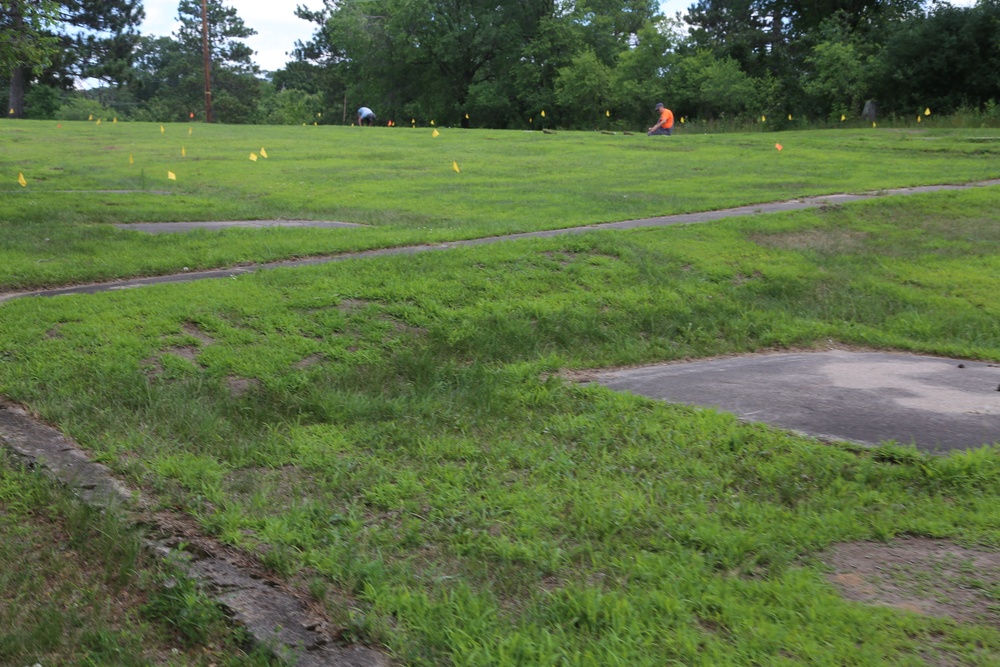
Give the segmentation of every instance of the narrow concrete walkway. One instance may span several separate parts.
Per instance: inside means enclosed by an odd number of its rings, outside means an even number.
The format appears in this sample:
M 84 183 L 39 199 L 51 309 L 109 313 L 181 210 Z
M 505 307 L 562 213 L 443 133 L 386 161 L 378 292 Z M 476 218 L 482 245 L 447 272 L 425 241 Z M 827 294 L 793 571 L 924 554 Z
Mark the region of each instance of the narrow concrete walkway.
M 183 233 L 203 229 L 211 231 L 232 228 L 348 228 L 365 227 L 366 225 L 355 223 L 328 221 L 294 220 L 278 219 L 274 220 L 182 222 L 126 223 L 118 223 L 113 226 L 123 229 L 153 234 L 172 233 Z
M 672 402 L 721 409 L 749 421 L 762 422 L 816 437 L 874 445 L 891 440 L 932 453 L 973 448 L 1000 442 L 1000 365 L 919 355 L 835 350 L 824 352 L 766 354 L 596 372 L 596 382 L 608 388 Z
M 0 293 L 0 302 L 28 296 L 54 296 L 70 294 L 87 294 L 159 284 L 228 277 L 270 269 L 303 266 L 370 257 L 409 254 L 532 238 L 544 238 L 609 229 L 623 229 L 701 223 L 730 218 L 761 214 L 808 209 L 882 197 L 999 186 L 1000 178 L 960 185 L 939 185 L 892 189 L 862 194 L 835 194 L 712 211 L 615 222 L 456 241 L 437 244 L 378 249 L 298 260 L 279 261 L 225 269 L 201 271 L 23 292 Z M 220 224 L 266 226 L 270 223 L 276 225 L 283 221 L 252 221 L 244 223 L 234 222 Z M 297 221 L 304 224 L 317 225 L 345 225 L 349 223 Z M 213 223 L 140 223 L 152 225 L 177 224 L 200 225 Z

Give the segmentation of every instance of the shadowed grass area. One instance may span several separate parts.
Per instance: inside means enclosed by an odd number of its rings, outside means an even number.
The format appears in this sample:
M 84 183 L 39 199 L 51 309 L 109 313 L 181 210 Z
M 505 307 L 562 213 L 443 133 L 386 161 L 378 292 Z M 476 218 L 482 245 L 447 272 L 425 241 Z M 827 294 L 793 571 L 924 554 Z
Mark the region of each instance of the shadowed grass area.
M 997 130 L 852 130 L 655 137 L 566 132 L 550 135 L 528 132 L 445 129 L 433 139 L 428 128 L 262 127 L 169 124 L 117 123 L 2 121 L 0 127 L 0 185 L 0 289 L 22 289 L 84 281 L 166 273 L 399 245 L 426 243 L 714 209 L 814 195 L 926 184 L 959 183 L 1000 177 L 1000 143 L 979 141 L 983 134 L 996 135 Z M 366 229 L 238 229 L 156 237 L 110 227 L 109 223 L 274 218 L 321 219 L 365 223 Z M 252 162 L 247 157 L 264 147 L 269 157 Z M 29 186 L 18 186 L 17 173 L 24 173 Z M 774 150 L 777 136 L 785 150 Z
M 158 665 L 262 667 L 273 663 L 263 654 L 247 655 L 240 647 L 241 637 L 229 629 L 221 612 L 188 579 L 144 554 L 139 533 L 116 511 L 101 512 L 78 504 L 69 493 L 37 473 L 25 470 L 0 450 L 0 665 L 119 665 L 123 667 Z
M 276 573 L 305 577 L 349 636 L 385 644 L 402 663 L 415 665 L 920 664 L 931 654 L 962 664 L 994 665 L 1000 642 L 997 628 L 851 603 L 837 596 L 816 556 L 831 543 L 911 534 L 1000 547 L 1000 453 L 995 445 L 933 458 L 892 443 L 870 450 L 821 443 L 715 412 L 649 401 L 559 379 L 562 370 L 838 343 L 991 360 L 1000 359 L 996 190 L 980 189 L 694 226 L 524 241 L 408 257 L 390 257 L 93 296 L 9 301 L 0 320 L 0 393 L 27 404 L 167 506 L 183 508 L 224 541 L 258 553 Z

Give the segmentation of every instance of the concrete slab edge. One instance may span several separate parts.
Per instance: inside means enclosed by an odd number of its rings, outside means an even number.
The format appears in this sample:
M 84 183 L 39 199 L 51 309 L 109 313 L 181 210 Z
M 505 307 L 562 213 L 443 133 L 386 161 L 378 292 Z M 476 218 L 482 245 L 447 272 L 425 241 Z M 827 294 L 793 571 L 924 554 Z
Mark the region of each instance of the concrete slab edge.
M 301 600 L 274 581 L 248 571 L 232 558 L 205 552 L 195 553 L 177 548 L 183 540 L 175 535 L 144 539 L 144 547 L 156 557 L 169 560 L 197 582 L 234 622 L 246 630 L 254 645 L 270 650 L 284 664 L 296 667 L 388 667 L 392 664 L 388 657 L 373 649 L 363 646 L 337 644 L 320 616 L 310 611 Z M 90 460 L 76 444 L 56 429 L 36 421 L 23 408 L 0 402 L 0 445 L 29 467 L 40 470 L 68 488 L 84 503 L 100 508 L 117 507 L 133 517 L 144 504 L 140 495 L 115 478 L 108 467 Z M 158 532 L 166 532 L 162 526 L 156 526 Z
M 621 230 L 649 227 L 704 223 L 729 218 L 816 208 L 887 196 L 894 196 L 998 186 L 1000 179 L 962 184 L 947 184 L 891 189 L 859 194 L 836 194 L 808 197 L 781 202 L 764 203 L 719 210 L 642 219 L 603 223 L 572 227 L 445 242 L 438 244 L 383 248 L 296 260 L 287 260 L 223 269 L 199 271 L 30 291 L 0 293 L 0 303 L 17 298 L 54 296 L 74 294 L 90 294 L 160 284 L 230 277 L 265 270 L 313 265 L 372 257 L 418 253 L 533 238 L 549 238 L 563 235 L 584 233 L 597 230 Z

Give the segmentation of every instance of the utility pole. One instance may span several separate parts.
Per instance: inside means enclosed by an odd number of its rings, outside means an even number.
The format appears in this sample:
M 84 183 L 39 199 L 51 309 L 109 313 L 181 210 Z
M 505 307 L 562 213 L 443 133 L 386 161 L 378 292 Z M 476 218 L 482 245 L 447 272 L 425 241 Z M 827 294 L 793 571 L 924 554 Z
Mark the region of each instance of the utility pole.
M 202 30 L 203 42 L 204 64 L 205 88 L 205 103 L 206 123 L 212 123 L 212 116 L 211 77 L 210 79 L 211 67 L 208 33 L 207 8 L 207 0 L 202 0 Z

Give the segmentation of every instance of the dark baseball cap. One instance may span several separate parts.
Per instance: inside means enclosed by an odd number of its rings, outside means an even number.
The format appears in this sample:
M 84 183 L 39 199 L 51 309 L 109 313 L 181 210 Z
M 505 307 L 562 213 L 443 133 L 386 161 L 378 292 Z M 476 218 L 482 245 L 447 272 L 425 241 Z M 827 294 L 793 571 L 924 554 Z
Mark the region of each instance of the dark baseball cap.
M 659 109 L 664 107 L 663 103 L 657 103 L 655 107 L 655 109 Z

